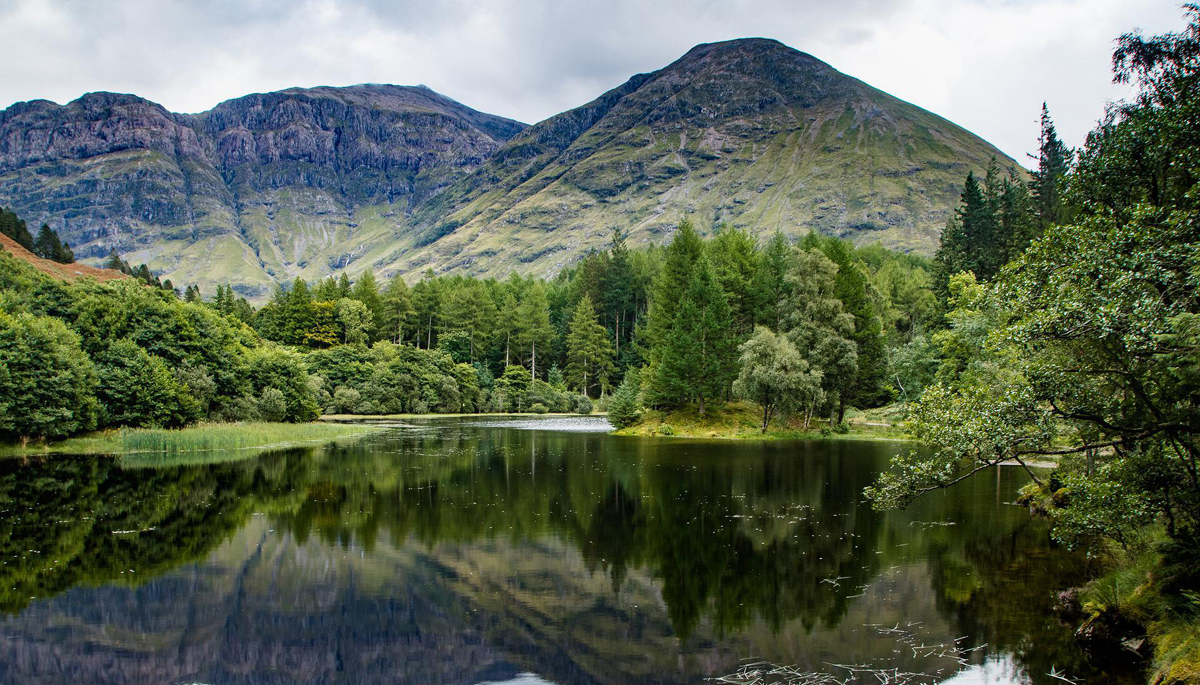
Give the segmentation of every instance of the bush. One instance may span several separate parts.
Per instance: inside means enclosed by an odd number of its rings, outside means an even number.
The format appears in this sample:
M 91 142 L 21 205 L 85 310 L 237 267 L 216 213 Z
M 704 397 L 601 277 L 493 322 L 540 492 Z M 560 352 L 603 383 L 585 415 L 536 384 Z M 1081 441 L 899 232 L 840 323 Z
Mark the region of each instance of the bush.
M 228 399 L 218 408 L 214 410 L 213 416 L 217 421 L 232 422 L 260 421 L 261 417 L 256 399 L 251 396 L 245 395 Z
M 837 434 L 843 435 L 849 433 L 849 426 L 846 422 L 842 422 L 837 424 L 833 427 L 833 432 Z
M 195 397 L 182 385 L 159 357 L 151 355 L 129 339 L 121 339 L 110 344 L 106 350 L 97 356 L 97 396 L 101 403 L 101 426 L 159 427 L 176 428 L 192 423 L 201 417 L 201 407 Z
M 81 349 L 78 336 L 56 319 L 25 315 L 11 316 L 0 310 L 0 433 L 22 438 L 60 437 L 96 427 L 97 400 L 93 394 L 96 383 L 94 366 Z
M 544 414 L 548 412 L 548 410 L 546 406 L 540 403 L 535 403 L 530 407 L 530 411 L 535 414 Z
M 607 408 L 608 420 L 613 427 L 619 429 L 636 424 L 641 417 L 642 409 L 637 371 L 631 369 L 626 375 L 616 392 L 609 399 Z
M 355 413 L 362 401 L 360 393 L 353 388 L 339 387 L 334 393 L 332 400 L 332 408 L 335 413 Z
M 269 422 L 281 422 L 286 418 L 288 409 L 284 394 L 281 390 L 271 387 L 264 389 L 258 400 L 258 411 L 262 419 Z
M 573 413 L 586 415 L 591 414 L 593 409 L 592 402 L 586 395 L 575 395 L 572 399 L 572 405 L 571 410 Z

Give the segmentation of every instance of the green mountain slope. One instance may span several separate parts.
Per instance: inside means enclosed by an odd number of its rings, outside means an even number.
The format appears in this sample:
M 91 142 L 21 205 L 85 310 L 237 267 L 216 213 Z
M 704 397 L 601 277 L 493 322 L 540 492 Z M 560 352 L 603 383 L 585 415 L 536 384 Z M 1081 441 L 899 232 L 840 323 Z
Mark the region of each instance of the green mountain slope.
M 431 266 L 434 270 L 465 269 L 490 273 L 554 271 L 607 240 L 612 226 L 629 228 L 635 240 L 664 241 L 681 217 L 689 217 L 703 230 L 724 222 L 762 234 L 778 229 L 795 236 L 811 230 L 930 254 L 969 169 L 982 170 L 994 155 L 1004 168 L 1017 165 L 991 145 L 954 124 L 842 74 L 817 59 L 768 39 L 748 39 L 699 46 L 665 69 L 636 77 L 588 104 L 531 127 L 508 142 L 488 163 L 416 211 L 413 235 L 405 236 L 382 261 L 403 274 Z

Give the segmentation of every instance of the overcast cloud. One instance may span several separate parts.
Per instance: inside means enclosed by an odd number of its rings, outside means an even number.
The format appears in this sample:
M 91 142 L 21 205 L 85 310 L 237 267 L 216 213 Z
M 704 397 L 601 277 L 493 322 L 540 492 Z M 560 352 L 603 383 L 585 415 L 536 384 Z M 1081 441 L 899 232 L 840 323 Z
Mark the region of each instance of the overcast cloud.
M 294 86 L 345 85 L 366 82 L 426 85 L 477 109 L 531 123 L 588 101 L 635 74 L 663 67 L 698 43 L 750 36 L 772 37 L 826 61 L 839 70 L 947 118 L 985 137 L 1022 163 L 1035 146 L 1041 102 L 1047 100 L 1066 143 L 1078 146 L 1110 100 L 1125 94 L 1110 82 L 1109 61 L 1114 38 L 1137 27 L 1154 34 L 1183 27 L 1177 0 L 828 0 L 616 0 L 608 3 L 573 0 L 446 0 L 337 2 L 332 0 L 0 0 L 0 41 L 6 52 L 0 67 L 0 107 L 37 97 L 64 103 L 92 90 L 136 93 L 178 112 L 202 111 L 230 97 Z

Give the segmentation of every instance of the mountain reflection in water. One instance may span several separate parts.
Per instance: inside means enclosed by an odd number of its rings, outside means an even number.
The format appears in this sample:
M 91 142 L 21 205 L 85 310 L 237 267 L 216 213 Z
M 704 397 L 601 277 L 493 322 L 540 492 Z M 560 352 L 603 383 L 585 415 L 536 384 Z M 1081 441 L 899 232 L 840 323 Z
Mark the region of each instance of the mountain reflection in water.
M 1082 559 L 1050 545 L 1045 525 L 1008 502 L 1025 477 L 1014 469 L 977 478 L 901 512 L 874 513 L 860 494 L 900 446 L 876 441 L 780 442 L 656 440 L 588 432 L 588 419 L 540 423 L 445 419 L 411 423 L 348 445 L 287 450 L 211 464 L 134 468 L 119 459 L 99 456 L 0 461 L 0 683 L 520 683 L 693 683 L 733 672 L 749 658 L 819 672 L 838 664 L 909 671 L 954 683 L 1051 683 L 1050 669 L 1082 678 L 1095 676 L 1052 611 L 1054 592 L 1081 577 Z M 947 653 L 948 645 L 963 645 L 965 657 Z

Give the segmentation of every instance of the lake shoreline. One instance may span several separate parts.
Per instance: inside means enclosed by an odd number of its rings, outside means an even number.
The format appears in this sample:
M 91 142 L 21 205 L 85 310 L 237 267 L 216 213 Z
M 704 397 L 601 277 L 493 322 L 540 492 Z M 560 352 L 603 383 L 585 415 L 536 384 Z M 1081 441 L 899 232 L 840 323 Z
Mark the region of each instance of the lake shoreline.
M 0 458 L 18 458 L 34 456 L 65 456 L 91 454 L 125 455 L 162 453 L 173 454 L 217 451 L 281 449 L 337 440 L 364 436 L 380 429 L 363 423 L 352 428 L 347 424 L 314 422 L 306 423 L 239 422 L 235 423 L 203 423 L 179 429 L 135 428 L 93 432 L 52 442 L 0 445 Z
M 700 416 L 695 405 L 667 411 L 655 410 L 645 411 L 635 424 L 612 431 L 615 435 L 747 441 L 808 440 L 874 440 L 898 442 L 917 442 L 916 438 L 906 432 L 896 424 L 856 417 L 844 423 L 844 432 L 829 428 L 827 422 L 815 419 L 807 431 L 800 426 L 797 418 L 776 418 L 765 433 L 761 430 L 761 409 L 748 403 L 736 402 L 717 407 L 709 407 L 704 416 Z

